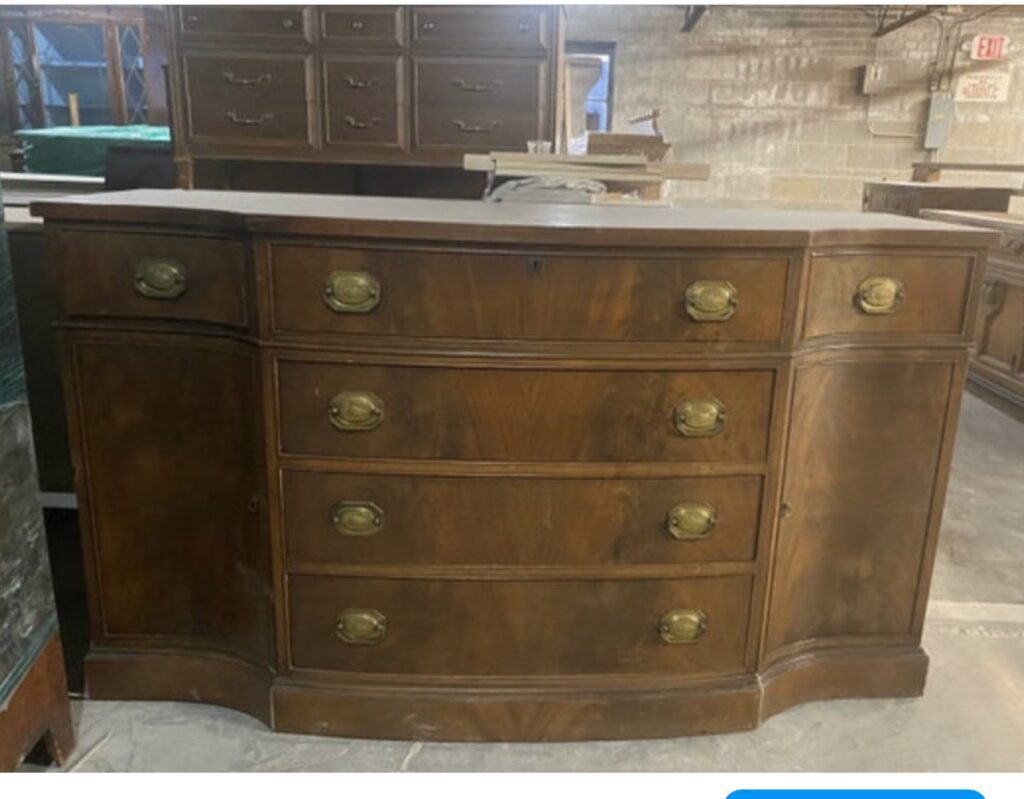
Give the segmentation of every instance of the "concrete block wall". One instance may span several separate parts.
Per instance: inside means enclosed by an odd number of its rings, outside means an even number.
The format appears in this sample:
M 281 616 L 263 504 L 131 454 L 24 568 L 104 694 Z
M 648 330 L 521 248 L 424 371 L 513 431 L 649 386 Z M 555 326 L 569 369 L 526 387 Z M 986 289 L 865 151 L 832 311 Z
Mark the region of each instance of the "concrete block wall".
M 709 162 L 713 172 L 707 183 L 673 182 L 672 197 L 694 203 L 809 208 L 858 209 L 864 180 L 909 180 L 911 162 L 926 160 L 923 139 L 929 101 L 929 79 L 939 42 L 939 25 L 925 18 L 881 39 L 872 38 L 876 20 L 861 7 L 712 7 L 690 34 L 681 33 L 683 14 L 679 6 L 566 6 L 568 40 L 615 41 L 613 130 L 628 131 L 628 119 L 658 106 L 662 113 L 661 124 L 678 160 Z M 1001 13 L 964 24 L 959 41 L 978 32 L 1007 34 L 1018 44 L 1007 61 L 982 67 L 1011 71 L 1011 96 L 1007 103 L 958 103 L 952 136 L 934 160 L 1024 163 L 1024 8 L 1016 14 Z M 859 69 L 876 60 L 887 70 L 886 90 L 870 98 L 859 93 Z M 948 174 L 950 181 L 1021 186 L 1024 177 Z M 979 68 L 960 53 L 955 64 L 956 73 Z

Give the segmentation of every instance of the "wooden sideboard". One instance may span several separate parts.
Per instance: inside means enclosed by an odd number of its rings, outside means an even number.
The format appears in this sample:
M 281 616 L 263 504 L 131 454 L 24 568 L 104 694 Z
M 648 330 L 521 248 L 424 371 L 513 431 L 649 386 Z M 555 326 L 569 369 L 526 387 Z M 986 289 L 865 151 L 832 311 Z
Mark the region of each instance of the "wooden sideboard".
M 237 161 L 263 162 L 300 161 L 460 167 L 463 153 L 526 149 L 528 139 L 555 140 L 562 45 L 562 16 L 555 6 L 432 7 L 428 6 L 269 6 L 249 7 L 171 6 L 173 116 L 180 186 L 188 187 L 210 181 L 196 171 L 204 162 Z
M 514 740 L 651 737 L 745 729 L 797 702 L 836 697 L 914 696 L 924 689 L 927 666 L 921 634 L 984 256 L 993 233 L 885 215 L 611 208 L 209 192 L 136 191 L 38 203 L 60 285 L 62 350 L 90 595 L 92 649 L 87 662 L 88 693 L 95 698 L 197 700 L 244 709 L 280 730 L 388 738 Z
M 998 232 L 1001 238 L 989 258 L 982 291 L 980 308 L 973 330 L 973 346 L 970 362 L 970 379 L 989 390 L 1024 407 L 1024 215 L 1008 213 L 983 213 L 952 211 L 925 211 L 924 216 L 958 224 L 975 226 Z

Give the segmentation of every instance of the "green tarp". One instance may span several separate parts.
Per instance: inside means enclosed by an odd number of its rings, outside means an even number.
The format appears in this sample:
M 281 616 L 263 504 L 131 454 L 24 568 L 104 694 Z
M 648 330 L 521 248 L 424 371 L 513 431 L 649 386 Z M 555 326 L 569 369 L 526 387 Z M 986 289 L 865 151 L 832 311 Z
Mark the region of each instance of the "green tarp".
M 91 176 L 102 177 L 105 171 L 106 151 L 111 144 L 130 143 L 143 146 L 150 144 L 156 147 L 165 147 L 170 141 L 169 127 L 141 125 L 126 126 L 100 126 L 60 127 L 20 130 L 15 133 L 25 149 L 24 166 L 26 172 Z

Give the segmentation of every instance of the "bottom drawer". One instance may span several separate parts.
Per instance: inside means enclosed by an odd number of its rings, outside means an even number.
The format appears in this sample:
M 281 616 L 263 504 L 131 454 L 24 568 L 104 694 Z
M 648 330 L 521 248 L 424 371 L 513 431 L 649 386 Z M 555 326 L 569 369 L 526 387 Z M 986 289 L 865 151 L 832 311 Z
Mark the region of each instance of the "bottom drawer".
M 751 578 L 744 576 L 687 579 L 579 580 L 469 580 L 373 579 L 290 575 L 289 584 L 291 659 L 294 669 L 433 675 L 702 674 L 742 671 L 747 632 Z

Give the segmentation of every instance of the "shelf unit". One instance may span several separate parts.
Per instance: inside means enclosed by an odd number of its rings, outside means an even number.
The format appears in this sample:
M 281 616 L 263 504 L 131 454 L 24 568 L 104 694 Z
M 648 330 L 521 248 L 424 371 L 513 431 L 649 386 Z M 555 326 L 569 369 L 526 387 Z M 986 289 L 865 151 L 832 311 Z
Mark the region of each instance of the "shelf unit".
M 9 130 L 70 125 L 70 94 L 78 94 L 81 125 L 167 124 L 165 77 L 166 51 L 164 14 L 160 8 L 111 6 L 81 7 L 8 6 L 0 9 L 0 71 L 3 77 L 3 126 Z

